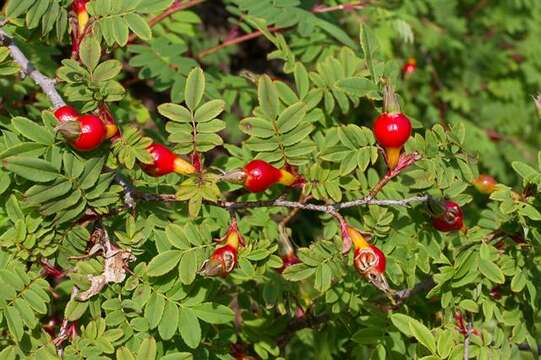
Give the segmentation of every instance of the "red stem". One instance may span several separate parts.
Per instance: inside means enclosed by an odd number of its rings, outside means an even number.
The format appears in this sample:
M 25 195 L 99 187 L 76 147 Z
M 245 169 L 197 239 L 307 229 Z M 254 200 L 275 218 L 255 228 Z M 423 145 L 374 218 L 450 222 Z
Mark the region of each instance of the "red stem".
M 190 8 L 199 4 L 206 0 L 193 0 L 183 3 L 177 0 L 162 13 L 150 19 L 148 24 L 151 28 L 166 18 L 177 12 Z M 131 33 L 128 39 L 128 43 L 133 42 L 137 37 L 136 33 Z
M 204 50 L 197 55 L 196 58 L 200 59 L 218 51 L 224 48 L 250 40 L 258 37 L 264 34 L 259 30 L 225 41 L 221 44 L 211 48 Z M 284 28 L 273 27 L 269 27 L 267 30 L 270 32 L 276 32 L 284 30 Z

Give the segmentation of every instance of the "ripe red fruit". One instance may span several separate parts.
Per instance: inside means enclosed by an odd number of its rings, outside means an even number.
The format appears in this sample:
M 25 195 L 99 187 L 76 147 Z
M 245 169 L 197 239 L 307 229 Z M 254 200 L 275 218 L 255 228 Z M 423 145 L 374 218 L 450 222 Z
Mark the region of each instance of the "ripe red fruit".
M 473 180 L 473 184 L 479 192 L 486 194 L 490 194 L 494 191 L 497 184 L 497 181 L 491 176 L 482 174 L 477 179 Z
M 263 160 L 253 160 L 247 164 L 244 168 L 245 179 L 244 184 L 247 190 L 251 192 L 260 192 L 264 191 L 277 182 L 287 186 L 291 185 L 295 182 L 296 178 L 293 174 L 285 170 L 276 168 Z
M 59 132 L 60 131 L 76 150 L 83 151 L 91 151 L 95 149 L 104 141 L 106 133 L 105 127 L 102 121 L 96 116 L 86 114 L 74 121 L 72 120 L 64 122 L 56 128 Z
M 156 177 L 175 172 L 186 175 L 194 172 L 195 168 L 186 161 L 182 159 L 165 146 L 157 143 L 152 143 L 147 149 L 153 158 L 153 163 L 149 164 L 141 164 L 142 170 L 149 175 Z
M 373 132 L 376 140 L 385 150 L 387 163 L 390 169 L 394 169 L 398 163 L 402 147 L 408 140 L 411 134 L 412 128 L 410 120 L 401 112 L 396 112 L 392 113 L 383 113 L 375 120 Z
M 402 72 L 404 76 L 408 76 L 415 72 L 416 68 L 416 59 L 414 58 L 409 58 L 402 68 Z
M 69 121 L 76 121 L 79 117 L 80 115 L 78 111 L 74 108 L 66 105 L 59 108 L 54 112 L 54 114 L 57 119 L 60 123 L 63 123 Z
M 79 121 L 80 125 L 80 132 L 78 137 L 72 142 L 72 146 L 76 149 L 82 151 L 91 151 L 97 148 L 104 141 L 106 133 L 105 127 L 102 121 L 96 116 L 87 114 L 80 117 Z
M 432 217 L 432 225 L 438 230 L 443 232 L 447 232 L 459 230 L 466 230 L 463 221 L 463 212 L 459 205 L 452 201 L 443 201 L 441 205 L 443 209 L 441 215 L 435 216 Z

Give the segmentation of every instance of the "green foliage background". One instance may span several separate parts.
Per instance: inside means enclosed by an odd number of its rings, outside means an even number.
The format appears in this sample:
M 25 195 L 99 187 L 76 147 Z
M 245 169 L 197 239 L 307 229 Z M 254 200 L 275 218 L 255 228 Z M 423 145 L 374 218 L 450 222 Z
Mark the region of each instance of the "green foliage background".
M 537 359 L 540 336 L 540 257 L 541 121 L 533 99 L 541 88 L 541 2 L 534 0 L 485 1 L 463 0 L 422 0 L 360 1 L 355 11 L 314 12 L 314 2 L 295 0 L 209 0 L 175 13 L 151 28 L 149 20 L 169 7 L 174 0 L 92 0 L 88 6 L 94 32 L 81 43 L 80 61 L 70 59 L 70 0 L 9 0 L 1 13 L 4 28 L 40 71 L 58 80 L 57 87 L 66 101 L 84 112 L 94 111 L 100 102 L 108 103 L 123 132 L 123 140 L 90 153 L 77 153 L 54 132 L 55 121 L 49 101 L 29 77 L 22 78 L 6 47 L 0 47 L 0 204 L 0 359 L 59 357 L 42 324 L 54 315 L 76 322 L 80 335 L 62 345 L 66 359 L 232 359 L 231 345 L 237 343 L 245 353 L 263 359 L 463 359 L 464 342 L 453 317 L 458 310 L 481 334 L 470 338 L 470 359 Z M 302 212 L 287 225 L 302 262 L 279 274 L 278 223 L 290 210 L 279 208 L 238 209 L 239 227 L 247 242 L 234 272 L 225 279 L 203 278 L 196 273 L 230 223 L 227 210 L 207 204 L 222 199 L 240 201 L 274 199 L 284 192 L 279 186 L 262 194 L 245 194 L 238 185 L 219 183 L 216 169 L 232 170 L 257 157 L 278 166 L 295 165 L 308 181 L 302 194 L 324 204 L 365 197 L 386 171 L 370 129 L 382 106 L 382 82 L 384 78 L 396 86 L 404 112 L 413 120 L 414 133 L 405 150 L 419 152 L 423 158 L 384 188 L 378 199 L 401 199 L 422 193 L 453 199 L 464 208 L 468 234 L 435 232 L 422 203 L 407 207 L 363 206 L 342 211 L 349 223 L 374 235 L 373 241 L 388 256 L 387 278 L 394 289 L 412 288 L 432 277 L 436 285 L 395 306 L 353 270 L 352 256 L 342 257 L 338 225 L 329 214 Z M 84 302 L 69 298 L 74 285 L 85 291 L 90 285 L 88 276 L 103 272 L 104 257 L 72 258 L 86 254 L 92 225 L 80 220 L 90 210 L 100 216 L 115 245 L 137 256 L 124 282 L 108 284 L 99 294 Z M 203 176 L 150 178 L 137 168 L 136 162 L 149 163 L 148 138 L 171 145 L 180 154 L 202 153 L 208 171 Z M 120 175 L 141 192 L 176 194 L 179 203 L 137 200 L 135 209 L 125 209 L 125 189 L 117 182 Z M 235 32 L 248 33 L 259 30 L 264 34 L 256 39 L 201 56 Z M 493 175 L 500 184 L 491 196 L 479 195 L 470 183 L 481 173 Z M 39 276 L 43 258 L 68 272 L 66 279 L 58 283 Z M 417 70 L 409 77 L 401 77 L 400 68 L 410 56 L 417 60 Z M 299 200 L 299 189 L 284 193 L 289 200 Z M 333 8 L 341 2 L 327 0 L 317 4 Z

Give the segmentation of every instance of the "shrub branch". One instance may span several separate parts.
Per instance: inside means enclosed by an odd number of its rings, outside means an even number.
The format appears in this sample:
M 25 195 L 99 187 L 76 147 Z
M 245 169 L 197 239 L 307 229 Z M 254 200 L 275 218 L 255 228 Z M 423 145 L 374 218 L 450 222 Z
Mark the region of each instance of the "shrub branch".
M 307 203 L 296 201 L 291 201 L 279 198 L 273 200 L 253 201 L 243 201 L 239 202 L 231 201 L 205 202 L 205 204 L 219 207 L 227 209 L 238 209 L 268 207 L 280 207 L 305 210 L 322 212 L 332 214 L 339 210 L 359 206 L 367 205 L 390 206 L 409 206 L 413 203 L 427 201 L 428 195 L 419 195 L 410 197 L 403 199 L 375 199 L 370 195 L 362 198 L 345 202 L 329 204 L 323 204 Z M 132 194 L 137 198 L 147 201 L 176 202 L 182 202 L 185 200 L 178 200 L 175 194 L 156 194 L 137 191 Z
M 55 88 L 55 80 L 47 77 L 37 70 L 12 39 L 4 30 L 0 28 L 0 44 L 8 47 L 12 58 L 20 67 L 22 73 L 31 77 L 36 84 L 40 86 L 53 105 L 53 110 L 66 105 L 66 104 Z

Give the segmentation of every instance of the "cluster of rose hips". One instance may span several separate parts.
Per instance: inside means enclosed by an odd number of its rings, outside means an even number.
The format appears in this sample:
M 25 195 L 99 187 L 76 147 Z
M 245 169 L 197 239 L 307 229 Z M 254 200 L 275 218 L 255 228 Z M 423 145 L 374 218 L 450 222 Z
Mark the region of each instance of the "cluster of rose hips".
M 61 124 L 59 128 L 75 149 L 83 151 L 95 150 L 106 138 L 119 138 L 118 129 L 108 111 L 99 111 L 104 123 L 99 117 L 92 115 L 79 116 L 78 112 L 72 107 L 64 106 L 54 113 Z M 384 112 L 377 117 L 374 123 L 373 131 L 376 141 L 383 150 L 386 163 L 390 172 L 396 168 L 400 161 L 404 145 L 411 135 L 412 127 L 410 120 L 400 111 L 393 93 L 386 93 Z M 222 176 L 222 180 L 241 184 L 250 192 L 262 192 L 277 184 L 288 186 L 302 186 L 304 179 L 291 168 L 280 169 L 262 160 L 252 160 L 241 169 L 228 172 Z M 341 236 L 354 245 L 354 265 L 358 272 L 375 286 L 386 292 L 390 289 L 385 278 L 386 258 L 382 251 L 368 242 L 367 237 L 358 230 L 346 224 L 341 224 Z M 202 266 L 200 274 L 207 276 L 226 276 L 236 267 L 239 247 L 245 244 L 234 220 L 222 240 L 223 244 L 218 246 L 207 261 Z M 139 164 L 143 171 L 152 176 L 161 176 L 174 172 L 186 175 L 196 172 L 196 167 L 174 153 L 165 146 L 154 142 L 147 149 L 154 159 L 152 164 Z M 457 203 L 447 200 L 437 200 L 430 198 L 428 202 L 428 208 L 431 215 L 433 228 L 443 232 L 465 230 L 462 210 Z M 480 192 L 487 193 L 494 191 L 495 181 L 491 176 L 482 175 L 473 182 Z M 282 253 L 283 266 L 277 271 L 282 272 L 289 266 L 300 262 L 292 247 Z
M 387 165 L 390 171 L 396 167 L 400 160 L 403 147 L 411 135 L 412 127 L 409 119 L 396 107 L 392 110 L 383 112 L 375 121 L 373 131 L 378 144 L 383 148 Z M 349 238 L 354 247 L 354 265 L 359 273 L 375 286 L 385 292 L 390 290 L 384 275 L 386 268 L 386 259 L 384 253 L 374 245 L 370 244 L 365 236 L 358 230 L 346 224 L 342 224 L 341 234 L 343 238 Z M 261 192 L 276 184 L 282 184 L 288 186 L 295 186 L 303 183 L 302 177 L 286 169 L 278 169 L 262 160 L 253 160 L 242 169 L 227 173 L 223 176 L 223 180 L 242 183 L 249 192 Z M 238 256 L 238 249 L 242 238 L 234 222 L 222 240 L 226 244 L 218 247 L 203 265 L 200 273 L 207 276 L 217 275 L 225 276 L 231 272 L 235 267 Z M 432 198 L 432 223 L 435 228 L 444 232 L 464 229 L 462 209 L 457 204 L 451 201 L 437 201 Z M 300 262 L 292 248 L 282 251 L 283 266 L 277 270 L 281 272 L 290 266 Z
M 56 110 L 54 114 L 60 124 L 56 129 L 64 135 L 73 148 L 79 151 L 92 151 L 98 148 L 107 138 L 116 141 L 120 138 L 119 130 L 108 111 L 104 109 L 100 108 L 100 117 L 90 114 L 80 115 L 76 109 L 70 106 L 62 106 Z M 153 162 L 149 164 L 140 164 L 141 169 L 150 176 L 162 176 L 170 173 L 175 172 L 185 175 L 196 172 L 194 166 L 174 153 L 164 145 L 157 143 L 153 143 L 146 149 L 152 157 Z

